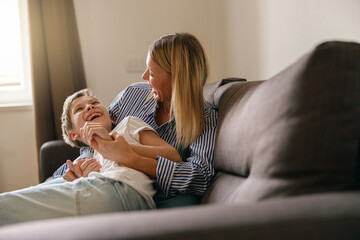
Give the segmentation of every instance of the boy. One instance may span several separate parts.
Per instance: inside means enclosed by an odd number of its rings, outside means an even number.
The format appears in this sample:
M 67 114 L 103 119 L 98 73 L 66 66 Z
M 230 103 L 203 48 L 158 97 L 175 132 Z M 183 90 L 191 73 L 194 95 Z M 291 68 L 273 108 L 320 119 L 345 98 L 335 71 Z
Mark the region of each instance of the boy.
M 75 93 L 67 98 L 64 103 L 62 117 L 62 128 L 64 141 L 74 147 L 80 147 L 86 145 L 90 145 L 90 141 L 94 141 L 93 136 L 97 135 L 106 140 L 112 140 L 111 132 L 116 132 L 124 137 L 130 148 L 141 155 L 148 156 L 154 153 L 144 151 L 145 145 L 157 146 L 163 155 L 178 162 L 181 161 L 179 153 L 167 143 L 161 139 L 151 127 L 138 118 L 134 117 L 127 117 L 122 121 L 111 131 L 112 125 L 114 124 L 107 110 L 94 95 L 90 89 L 84 89 Z M 153 186 L 153 180 L 143 173 L 133 169 L 124 166 L 120 166 L 115 162 L 104 158 L 95 150 L 93 159 L 80 160 L 76 163 L 82 171 L 82 177 L 106 178 L 118 181 L 128 185 L 137 191 L 146 201 L 150 208 L 156 208 L 152 197 L 155 193 Z M 63 178 L 70 181 L 74 180 L 72 171 L 67 171 Z M 74 168 L 73 162 L 67 161 L 70 169 Z
M 100 155 L 96 154 L 97 159 L 87 160 L 81 160 L 75 161 L 74 166 L 80 165 L 84 177 L 65 181 L 61 178 L 56 179 L 34 186 L 10 192 L 0 193 L 0 226 L 28 221 L 41 220 L 52 218 L 79 216 L 104 213 L 151 209 L 155 207 L 152 197 L 155 192 L 152 179 L 141 172 L 119 165 L 112 161 L 105 159 Z M 99 139 L 98 136 L 107 139 L 121 140 L 122 150 L 132 154 L 141 156 L 145 159 L 156 159 L 157 154 L 176 161 L 181 160 L 178 152 L 163 140 L 147 125 L 138 119 L 132 117 L 125 119 L 109 134 L 112 127 L 112 122 L 107 110 L 93 95 L 90 90 L 84 89 L 68 97 L 64 104 L 62 119 L 62 127 L 65 141 L 74 146 L 97 143 L 92 138 Z

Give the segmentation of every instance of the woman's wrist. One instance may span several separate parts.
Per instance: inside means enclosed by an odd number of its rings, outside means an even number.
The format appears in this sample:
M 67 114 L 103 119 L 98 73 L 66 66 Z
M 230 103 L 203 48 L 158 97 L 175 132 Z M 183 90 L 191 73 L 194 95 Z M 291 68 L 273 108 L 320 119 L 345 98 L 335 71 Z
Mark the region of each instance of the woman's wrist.
M 149 176 L 154 179 L 156 179 L 156 172 L 157 162 L 156 160 L 151 158 L 145 157 L 138 155 L 135 159 L 131 161 L 132 163 L 132 168 L 133 168 L 148 175 Z

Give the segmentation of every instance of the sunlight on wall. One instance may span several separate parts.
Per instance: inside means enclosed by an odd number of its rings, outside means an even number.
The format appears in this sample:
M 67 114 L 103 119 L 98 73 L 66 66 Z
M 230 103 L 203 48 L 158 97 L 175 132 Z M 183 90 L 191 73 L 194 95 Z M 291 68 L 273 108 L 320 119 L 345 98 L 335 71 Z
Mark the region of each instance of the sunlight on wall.
M 18 1 L 8 0 L 2 0 L 0 3 L 0 30 L 1 34 L 0 43 L 0 87 L 5 86 L 21 85 L 22 60 L 20 34 L 19 11 L 18 5 Z
M 17 1 L 11 0 L 0 0 L 0 34 L 1 32 L 0 44 L 0 105 L 19 104 L 29 104 L 31 101 L 31 89 L 29 69 L 29 48 L 27 20 L 26 1 L 24 0 Z

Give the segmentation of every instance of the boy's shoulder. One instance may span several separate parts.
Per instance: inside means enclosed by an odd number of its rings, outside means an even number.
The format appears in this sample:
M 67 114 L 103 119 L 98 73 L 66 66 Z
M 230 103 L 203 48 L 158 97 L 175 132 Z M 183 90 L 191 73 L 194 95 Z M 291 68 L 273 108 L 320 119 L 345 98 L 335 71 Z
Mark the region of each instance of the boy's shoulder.
M 138 83 L 134 83 L 128 86 L 125 90 L 138 89 L 150 90 L 151 88 L 148 84 L 147 82 L 136 82 Z

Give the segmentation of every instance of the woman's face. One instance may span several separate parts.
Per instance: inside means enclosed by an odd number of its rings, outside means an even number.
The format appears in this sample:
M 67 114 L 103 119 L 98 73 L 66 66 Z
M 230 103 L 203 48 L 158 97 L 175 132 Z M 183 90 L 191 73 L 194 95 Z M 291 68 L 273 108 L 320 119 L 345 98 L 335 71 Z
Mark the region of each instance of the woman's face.
M 147 61 L 146 59 L 147 68 L 145 72 L 143 73 L 142 78 L 145 80 L 147 80 L 149 85 L 152 89 L 153 96 L 155 100 L 162 102 L 170 102 L 171 100 L 172 90 L 171 75 L 168 73 L 161 67 L 151 58 L 149 54 L 148 53 Z

